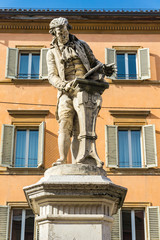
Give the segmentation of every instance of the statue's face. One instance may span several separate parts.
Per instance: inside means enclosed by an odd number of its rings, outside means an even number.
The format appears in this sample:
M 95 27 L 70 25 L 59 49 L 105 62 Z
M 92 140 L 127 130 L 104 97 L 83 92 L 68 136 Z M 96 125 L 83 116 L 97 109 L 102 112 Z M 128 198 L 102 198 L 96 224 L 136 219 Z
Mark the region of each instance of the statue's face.
M 55 28 L 55 34 L 57 38 L 59 43 L 64 44 L 66 44 L 69 40 L 69 32 L 66 25 L 63 26 Z

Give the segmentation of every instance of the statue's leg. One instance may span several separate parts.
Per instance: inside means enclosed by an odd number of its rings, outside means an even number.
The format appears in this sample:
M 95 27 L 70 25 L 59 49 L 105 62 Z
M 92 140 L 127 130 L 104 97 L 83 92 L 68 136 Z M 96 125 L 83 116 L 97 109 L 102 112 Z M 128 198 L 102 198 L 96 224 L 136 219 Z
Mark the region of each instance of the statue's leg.
M 72 157 L 72 164 L 75 164 L 76 163 L 76 159 L 78 154 L 79 148 L 79 142 L 78 138 L 79 134 L 79 127 L 78 116 L 76 112 L 75 113 L 75 114 L 73 122 L 73 126 L 72 139 L 71 149 Z
M 68 152 L 70 147 L 71 142 L 70 137 L 71 139 L 71 134 L 73 127 L 73 123 L 74 111 L 75 113 L 73 106 L 72 99 L 70 99 L 67 95 L 63 94 L 60 98 L 59 100 L 58 109 L 59 125 L 58 144 L 60 158 L 53 164 L 54 166 L 57 165 L 61 164 L 66 163 L 67 157 Z

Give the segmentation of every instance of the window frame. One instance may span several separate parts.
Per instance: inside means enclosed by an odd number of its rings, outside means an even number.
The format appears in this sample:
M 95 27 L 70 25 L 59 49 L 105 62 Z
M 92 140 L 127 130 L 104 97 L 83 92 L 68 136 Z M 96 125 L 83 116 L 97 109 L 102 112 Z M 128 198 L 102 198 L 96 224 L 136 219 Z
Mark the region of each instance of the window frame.
M 145 168 L 145 161 L 144 157 L 143 144 L 143 139 L 142 126 L 138 125 L 140 126 L 137 125 L 135 126 L 118 126 L 117 133 L 118 134 L 119 134 L 119 130 L 126 130 L 131 132 L 131 130 L 140 130 L 140 142 L 141 158 L 141 167 L 134 167 L 132 166 L 133 164 L 133 160 L 131 163 L 132 158 L 130 158 L 131 151 L 132 151 L 132 146 L 131 149 L 130 148 L 129 146 L 129 164 L 130 166 L 128 167 L 120 167 L 119 164 L 120 166 L 119 162 L 120 164 L 119 155 L 119 136 L 117 136 L 118 144 L 118 168 L 126 168 L 131 169 L 135 169 L 139 168 L 137 169 Z M 129 143 L 132 145 L 131 142 Z M 129 135 L 129 132 L 128 133 Z
M 22 206 L 20 207 L 16 206 L 18 207 L 11 208 L 10 213 L 10 227 L 9 236 L 9 240 L 12 240 L 13 223 L 13 211 L 16 210 L 22 210 L 22 214 L 21 229 L 21 239 L 19 240 L 24 240 L 25 238 L 25 222 L 26 218 L 25 220 L 26 212 L 27 210 L 31 210 L 30 208 L 26 207 L 23 208 Z M 34 217 L 34 221 L 33 232 L 33 239 L 35 235 L 35 215 L 33 212 Z
M 138 210 L 143 210 L 144 216 L 143 220 L 144 222 L 144 239 L 147 240 L 147 226 L 146 228 L 147 223 L 146 225 L 147 220 L 146 209 L 141 207 L 136 207 L 128 208 L 130 207 L 125 207 L 121 209 L 120 214 L 121 221 L 120 225 L 122 240 L 123 238 L 123 222 L 122 213 L 124 209 L 124 211 L 127 210 L 131 212 L 131 228 L 132 240 L 136 240 L 136 233 L 135 218 L 135 211 Z
M 16 157 L 16 153 L 17 137 L 17 130 L 25 130 L 27 131 L 27 135 L 29 135 L 29 131 L 32 130 L 38 130 L 38 136 L 39 134 L 39 127 L 37 126 L 15 126 L 15 132 L 14 143 L 14 147 L 13 162 L 13 167 L 16 168 L 38 168 L 38 155 L 37 158 L 37 167 L 28 167 L 28 156 L 27 157 L 25 154 L 25 167 L 16 167 L 15 165 Z M 27 146 L 28 151 L 29 151 L 29 137 L 30 136 L 26 136 L 27 142 L 26 144 Z M 26 151 L 26 147 L 25 145 L 25 149 Z M 29 154 L 28 153 L 27 151 L 27 155 Z M 28 140 L 27 138 L 28 137 Z M 38 152 L 38 149 L 37 150 Z
M 39 50 L 19 50 L 18 57 L 17 72 L 17 79 L 25 80 L 26 79 L 36 80 L 40 78 L 40 63 L 41 51 Z M 22 54 L 28 54 L 28 71 L 27 73 L 28 77 L 19 77 L 20 71 L 21 53 Z M 39 54 L 39 73 L 37 74 L 38 76 L 37 78 L 33 78 L 31 77 L 32 73 L 31 74 L 32 60 L 32 55 L 34 54 Z
M 126 50 L 120 51 L 122 50 L 117 50 L 116 53 L 116 67 L 117 65 L 117 54 L 124 54 L 125 62 L 124 60 L 125 66 L 125 76 L 127 77 L 123 78 L 118 78 L 118 71 L 116 75 L 116 80 L 139 80 L 139 73 L 138 58 L 138 51 L 132 50 Z M 130 78 L 129 75 L 129 69 L 128 58 L 128 54 L 134 54 L 136 57 L 136 78 Z

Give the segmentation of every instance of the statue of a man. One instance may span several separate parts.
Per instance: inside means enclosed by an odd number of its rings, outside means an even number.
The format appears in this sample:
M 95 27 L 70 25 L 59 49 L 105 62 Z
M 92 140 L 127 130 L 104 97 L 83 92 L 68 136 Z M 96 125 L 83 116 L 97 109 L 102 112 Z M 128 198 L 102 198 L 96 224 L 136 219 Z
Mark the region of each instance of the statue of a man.
M 73 35 L 69 33 L 70 26 L 67 19 L 62 17 L 53 19 L 50 23 L 50 32 L 53 36 L 53 40 L 50 48 L 47 54 L 48 76 L 48 80 L 54 87 L 58 89 L 58 101 L 56 115 L 59 123 L 59 127 L 58 144 L 60 157 L 54 165 L 66 163 L 67 155 L 70 147 L 71 141 L 71 135 L 72 137 L 72 154 L 75 159 L 78 152 L 78 139 L 79 129 L 77 115 L 74 108 L 73 104 L 74 90 L 74 83 L 77 78 L 85 78 L 86 74 L 97 66 L 100 66 L 97 71 L 94 71 L 90 74 L 89 79 L 103 81 L 104 75 L 111 76 L 114 71 L 114 66 L 107 66 L 101 63 L 96 59 L 87 43 L 83 41 L 78 39 Z

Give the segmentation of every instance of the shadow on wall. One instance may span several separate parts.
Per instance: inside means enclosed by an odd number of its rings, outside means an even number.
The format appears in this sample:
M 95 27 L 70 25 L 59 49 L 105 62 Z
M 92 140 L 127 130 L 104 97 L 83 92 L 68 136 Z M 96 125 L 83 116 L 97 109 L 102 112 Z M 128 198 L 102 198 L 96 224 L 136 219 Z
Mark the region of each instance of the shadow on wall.
M 46 130 L 45 135 L 46 135 L 45 138 L 45 164 L 44 162 L 45 168 L 49 168 L 51 167 L 53 162 L 57 161 L 58 157 L 59 159 L 58 143 L 58 135 L 57 135 L 52 132 L 48 130 Z

